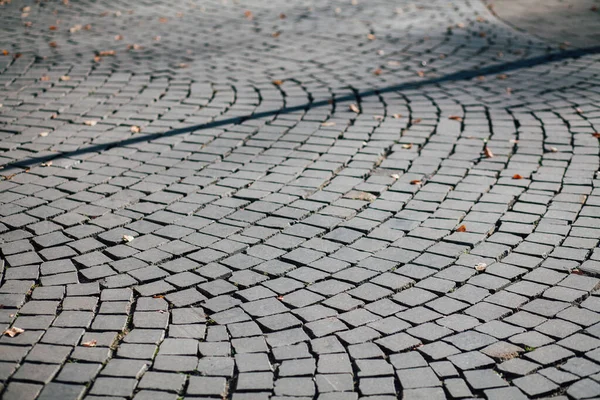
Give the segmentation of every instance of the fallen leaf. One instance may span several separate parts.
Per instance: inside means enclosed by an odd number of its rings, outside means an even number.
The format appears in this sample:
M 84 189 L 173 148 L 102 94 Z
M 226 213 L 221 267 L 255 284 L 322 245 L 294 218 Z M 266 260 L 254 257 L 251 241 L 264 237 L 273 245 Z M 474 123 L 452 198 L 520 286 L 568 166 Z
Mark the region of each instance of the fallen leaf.
M 18 174 L 14 173 L 16 174 L 11 174 L 4 177 L 5 180 L 10 180 L 16 176 Z
M 402 115 L 397 113 L 396 113 L 391 116 L 395 119 L 399 119 L 402 118 Z
M 123 40 L 124 37 L 121 35 L 116 35 L 114 38 L 114 40 L 121 41 L 119 40 Z
M 453 115 L 448 117 L 450 118 L 448 119 L 458 121 L 463 121 L 463 118 L 459 116 L 455 115 Z
M 154 295 L 151 297 L 158 299 L 163 299 L 166 297 L 163 295 L 157 294 L 159 295 Z
M 49 162 L 44 162 L 40 164 L 43 167 L 47 167 L 52 165 L 53 164 L 52 161 L 47 161 Z
M 287 18 L 286 14 L 282 13 L 280 13 L 279 18 L 281 19 L 285 19 Z
M 489 147 L 485 146 L 487 147 L 484 147 L 484 153 L 487 158 L 493 158 L 494 156 L 493 152 L 491 151 Z
M 91 24 L 88 24 L 84 26 L 84 29 L 87 30 L 91 30 L 92 26 Z
M 591 135 L 596 138 L 600 138 L 600 132 L 596 132 Z
M 43 137 L 47 137 L 49 134 L 49 132 L 42 132 L 38 134 L 40 135 L 39 136 Z
M 99 56 L 94 56 L 93 61 L 94 59 L 94 62 L 98 63 L 102 61 L 102 58 Z
M 55 31 L 58 29 L 57 26 L 52 25 L 48 28 L 50 29 L 48 30 Z
M 572 270 L 571 273 L 574 274 L 579 275 L 583 275 L 583 272 L 580 270 L 576 268 Z
M 277 86 L 281 86 L 283 84 L 283 80 L 282 80 L 276 79 L 278 80 L 273 80 L 272 83 Z
M 479 16 L 475 19 L 479 22 L 484 22 L 486 21 L 485 18 L 481 17 L 483 16 Z
M 514 174 L 512 177 L 512 179 L 514 179 L 518 180 L 523 179 L 523 178 L 524 177 L 519 174 Z
M 423 121 L 422 120 L 421 118 L 417 118 L 411 121 L 413 125 L 414 124 L 418 124 Z
M 93 339 L 94 340 L 87 341 L 82 343 L 82 346 L 87 347 L 96 347 L 97 343 L 97 340 Z
M 75 25 L 69 29 L 69 31 L 70 33 L 74 33 L 80 31 L 83 27 L 84 26 L 77 24 L 79 25 Z
M 475 265 L 475 269 L 478 271 L 485 271 L 486 267 L 487 269 L 487 264 L 482 262 Z
M 60 79 L 62 81 L 69 81 L 70 79 L 70 77 L 65 75 L 63 76 L 61 76 Z
M 109 56 L 114 56 L 116 54 L 115 50 L 106 50 L 104 51 L 100 51 L 98 54 L 98 56 L 102 57 Z
M 375 35 L 370 33 L 370 34 L 367 35 L 367 39 L 370 40 L 371 40 L 371 41 L 376 39 L 376 36 Z
M 168 18 L 162 17 L 160 17 L 159 20 L 160 23 L 166 23 L 168 22 Z
M 360 111 L 357 105 L 355 104 L 350 104 L 349 107 L 350 110 L 356 113 L 359 113 Z
M 419 70 L 418 72 L 417 70 L 417 74 L 419 77 L 423 77 L 425 76 L 425 72 L 421 70 Z
M 49 81 L 50 79 L 50 77 L 46 75 L 44 75 L 39 79 L 42 81 Z
M 328 121 L 321 124 L 321 126 L 325 127 L 329 127 L 337 125 L 335 124 L 337 123 L 330 121 Z
M 374 70 L 373 73 L 374 75 L 378 76 L 382 74 L 383 72 L 384 71 L 380 68 L 378 68 Z
M 253 14 L 250 10 L 246 10 L 244 13 L 245 18 L 248 20 L 252 20 L 253 18 Z
M 49 42 L 49 46 L 54 48 L 58 47 L 57 43 L 53 41 L 51 42 Z
M 3 49 L 1 53 L 2 53 L 3 56 L 6 56 L 10 54 L 8 50 L 4 49 Z
M 13 337 L 17 336 L 22 333 L 25 332 L 24 329 L 19 328 L 15 326 L 5 330 L 3 333 L 3 334 L 8 336 L 12 338 Z
M 409 144 L 404 144 L 403 143 L 402 148 L 407 149 L 411 149 L 413 146 L 413 144 L 411 143 Z
M 550 152 L 554 152 L 552 153 L 558 152 L 558 148 L 554 147 L 551 147 L 549 148 Z
M 122 238 L 123 241 L 126 242 L 130 242 L 134 240 L 134 237 L 130 235 L 123 235 Z
M 88 120 L 84 121 L 84 124 L 88 126 L 95 126 L 97 123 L 97 121 L 93 120 Z
M 395 180 L 400 179 L 400 175 L 398 174 L 394 174 L 390 175 L 391 177 L 395 179 Z
M 279 37 L 281 34 L 281 32 L 280 31 L 276 31 L 272 33 L 271 36 L 275 38 Z
M 422 181 L 420 180 L 414 180 L 410 181 L 410 184 L 415 185 L 421 185 L 422 183 Z
M 138 126 L 134 126 L 136 125 L 130 127 L 131 134 L 132 133 L 139 133 L 141 132 L 141 128 Z
M 467 230 L 466 226 L 463 224 L 464 225 L 460 225 L 456 230 L 458 232 L 466 232 Z

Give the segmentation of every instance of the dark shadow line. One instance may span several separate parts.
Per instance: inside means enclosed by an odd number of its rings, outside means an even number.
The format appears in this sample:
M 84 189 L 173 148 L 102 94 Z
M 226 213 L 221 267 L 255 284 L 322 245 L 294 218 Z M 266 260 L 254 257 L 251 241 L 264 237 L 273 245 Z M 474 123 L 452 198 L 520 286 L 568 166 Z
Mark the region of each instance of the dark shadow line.
M 117 145 L 121 147 L 142 142 L 168 137 L 200 130 L 213 128 L 242 122 L 247 120 L 258 119 L 275 115 L 290 113 L 302 110 L 330 105 L 332 101 L 336 103 L 348 101 L 354 101 L 358 98 L 368 97 L 384 93 L 413 89 L 450 81 L 467 80 L 482 76 L 497 74 L 563 60 L 581 57 L 586 55 L 600 53 L 600 46 L 578 49 L 495 65 L 482 68 L 455 72 L 438 78 L 409 82 L 392 86 L 360 92 L 355 95 L 348 95 L 327 100 L 323 100 L 296 106 L 261 112 L 244 116 L 234 117 L 172 130 L 162 133 L 136 135 L 128 139 L 92 145 L 77 150 L 22 159 L 5 165 L 26 167 L 60 157 L 71 157 L 93 152 L 98 152 Z

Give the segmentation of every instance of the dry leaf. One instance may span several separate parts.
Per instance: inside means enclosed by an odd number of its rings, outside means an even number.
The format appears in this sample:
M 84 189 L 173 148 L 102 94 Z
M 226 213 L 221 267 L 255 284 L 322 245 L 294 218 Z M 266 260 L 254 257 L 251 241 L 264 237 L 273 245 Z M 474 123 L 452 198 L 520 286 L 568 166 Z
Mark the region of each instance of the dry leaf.
M 52 161 L 47 161 L 49 162 L 44 162 L 40 164 L 43 167 L 47 167 L 52 165 L 53 164 Z
M 252 20 L 253 18 L 253 13 L 251 11 L 247 10 L 244 13 L 245 18 L 248 20 Z
M 24 329 L 19 328 L 15 326 L 5 330 L 3 333 L 3 334 L 8 336 L 12 338 L 13 337 L 17 336 L 22 333 L 25 332 Z
M 551 147 L 549 148 L 550 152 L 554 152 L 552 153 L 558 152 L 558 148 L 554 147 Z
M 411 149 L 413 146 L 413 144 L 411 143 L 409 144 L 404 144 L 403 143 L 402 148 L 407 149 Z
M 97 123 L 97 121 L 93 120 L 88 120 L 84 121 L 84 124 L 88 126 L 95 126 Z
M 123 40 L 124 37 L 123 36 L 119 34 L 120 35 L 116 35 L 114 38 L 114 40 L 121 41 L 119 40 Z
M 40 135 L 39 136 L 43 137 L 47 137 L 49 134 L 49 132 L 42 132 L 38 134 Z
M 276 38 L 280 36 L 281 34 L 281 32 L 279 31 L 275 31 L 270 35 L 275 38 Z
M 39 79 L 42 81 L 49 81 L 50 79 L 50 77 L 46 75 L 44 75 Z
M 449 116 L 449 119 L 452 120 L 459 121 L 459 122 L 463 121 L 463 118 L 459 116 L 455 115 Z
M 519 174 L 514 174 L 512 177 L 512 179 L 514 179 L 518 180 L 523 179 L 523 178 L 524 177 Z
M 400 179 L 400 175 L 398 174 L 394 174 L 390 175 L 391 177 L 395 179 L 395 180 Z
M 88 24 L 84 26 L 84 29 L 87 30 L 91 30 L 92 26 L 91 24 Z
M 421 70 L 419 70 L 418 72 L 417 70 L 417 74 L 419 77 L 423 77 L 425 76 L 425 72 Z
M 330 121 L 328 121 L 321 124 L 321 126 L 325 127 L 329 127 L 337 125 L 335 124 L 337 123 Z
M 158 294 L 160 295 L 153 295 L 153 298 L 160 299 L 164 299 L 165 297 L 166 296 L 162 295 Z
M 122 240 L 125 242 L 130 242 L 134 240 L 134 237 L 130 235 L 123 235 Z
M 58 29 L 57 26 L 51 25 L 49 28 L 49 30 L 54 31 Z
M 574 274 L 579 275 L 583 275 L 583 272 L 580 270 L 576 268 L 572 270 L 571 273 Z
M 69 29 L 69 31 L 70 33 L 74 33 L 80 31 L 83 27 L 84 26 L 77 24 L 79 25 L 75 25 Z
M 374 75 L 378 76 L 382 74 L 383 72 L 384 71 L 380 68 L 378 68 L 374 70 L 373 73 Z
M 370 34 L 367 35 L 368 40 L 372 40 L 371 41 L 376 39 L 376 36 L 375 35 L 370 33 Z
M 402 118 L 402 115 L 397 113 L 396 113 L 391 116 L 395 119 L 399 119 Z
M 493 158 L 494 156 L 493 152 L 491 151 L 489 147 L 486 146 L 484 149 L 484 153 L 487 158 Z
M 276 79 L 278 80 L 273 80 L 272 83 L 277 86 L 281 86 L 283 84 L 283 80 L 282 80 Z
M 280 13 L 279 18 L 281 19 L 285 19 L 287 18 L 286 14 L 282 13 Z
M 131 126 L 130 129 L 131 133 L 139 133 L 141 132 L 141 128 L 138 126 Z
M 466 226 L 463 224 L 464 225 L 460 225 L 456 230 L 458 232 L 466 232 L 467 230 Z
M 53 42 L 49 42 L 49 46 L 55 48 L 58 46 L 56 42 L 52 41 Z
M 415 185 L 421 185 L 422 183 L 422 181 L 420 180 L 414 180 L 410 181 L 410 184 Z
M 5 49 L 4 49 L 1 51 L 2 55 L 6 56 L 9 55 L 9 51 Z
M 160 17 L 159 20 L 160 23 L 166 23 L 168 22 L 168 18 L 162 17 Z
M 102 58 L 99 56 L 94 56 L 93 61 L 94 59 L 94 62 L 98 63 L 102 61 Z
M 591 135 L 596 138 L 600 138 L 600 132 L 595 132 Z
M 412 124 L 420 124 L 418 123 L 422 122 L 422 119 L 421 118 L 417 118 L 413 120 L 412 119 Z
M 360 111 L 357 105 L 355 104 L 350 104 L 349 107 L 350 110 L 356 113 L 359 113 Z
M 101 51 L 97 54 L 102 57 L 109 56 L 114 56 L 116 54 L 115 50 L 104 50 L 106 51 Z
M 478 271 L 485 271 L 486 267 L 487 269 L 487 264 L 482 262 L 475 265 L 475 269 Z
M 60 79 L 62 81 L 69 81 L 70 79 L 70 77 L 65 75 L 63 76 L 61 76 Z
M 96 347 L 97 343 L 97 340 L 93 339 L 94 340 L 87 341 L 82 343 L 82 346 L 87 347 Z

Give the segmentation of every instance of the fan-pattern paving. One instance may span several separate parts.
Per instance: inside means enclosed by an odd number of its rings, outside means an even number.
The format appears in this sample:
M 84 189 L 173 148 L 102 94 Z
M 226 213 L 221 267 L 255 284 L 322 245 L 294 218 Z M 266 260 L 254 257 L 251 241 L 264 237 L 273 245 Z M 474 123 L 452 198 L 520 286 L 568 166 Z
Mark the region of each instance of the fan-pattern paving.
M 600 300 L 595 291 L 600 281 L 600 192 L 597 188 L 600 58 L 592 52 L 571 54 L 502 24 L 478 1 L 280 1 L 44 1 L 31 3 L 0 1 L 0 160 L 0 248 L 4 263 L 0 270 L 0 330 L 23 329 L 19 335 L 0 337 L 0 391 L 3 399 L 171 399 L 188 398 L 352 400 L 356 399 L 531 398 L 555 395 L 576 399 L 600 396 Z

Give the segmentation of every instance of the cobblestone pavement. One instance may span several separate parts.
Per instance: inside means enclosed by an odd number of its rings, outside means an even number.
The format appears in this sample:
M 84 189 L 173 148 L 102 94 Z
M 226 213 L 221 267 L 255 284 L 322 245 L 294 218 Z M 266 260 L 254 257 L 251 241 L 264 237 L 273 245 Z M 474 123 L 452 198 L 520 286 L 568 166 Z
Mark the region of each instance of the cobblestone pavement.
M 595 291 L 600 281 L 600 182 L 597 178 L 600 114 L 600 57 L 596 48 L 568 51 L 508 27 L 477 0 L 384 1 L 180 0 L 1 2 L 0 9 L 0 230 L 0 305 L 0 396 L 4 399 L 161 399 L 225 398 L 234 400 L 293 399 L 319 400 L 485 398 L 490 400 L 535 398 L 578 399 L 600 396 L 600 299 Z

